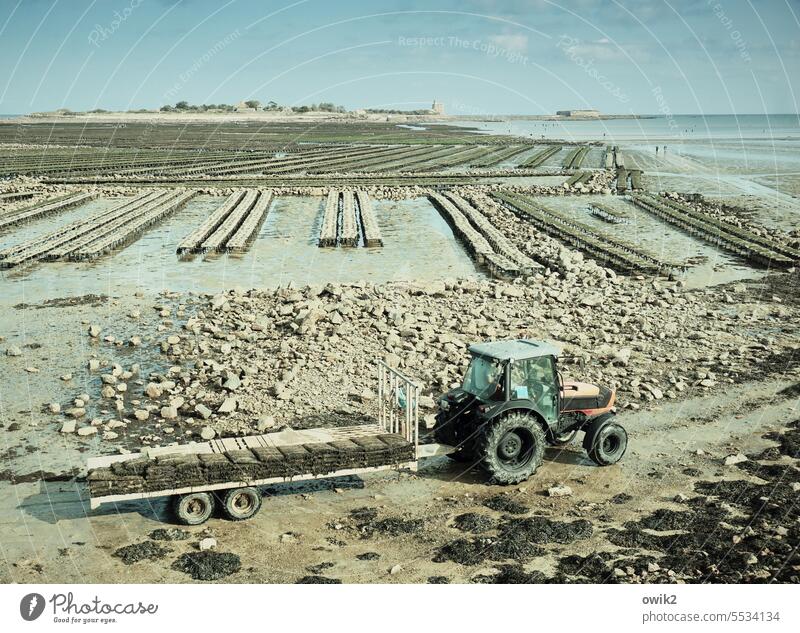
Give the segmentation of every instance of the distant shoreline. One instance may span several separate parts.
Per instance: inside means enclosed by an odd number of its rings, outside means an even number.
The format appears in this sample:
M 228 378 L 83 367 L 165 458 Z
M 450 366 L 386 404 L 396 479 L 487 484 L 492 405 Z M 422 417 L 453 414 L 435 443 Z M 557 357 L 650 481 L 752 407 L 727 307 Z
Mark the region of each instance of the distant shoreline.
M 153 123 L 183 122 L 187 123 L 214 121 L 245 122 L 251 121 L 266 122 L 389 122 L 404 123 L 413 122 L 446 123 L 454 121 L 505 121 L 520 120 L 543 121 L 590 121 L 624 119 L 643 119 L 658 118 L 659 115 L 636 115 L 602 114 L 598 116 L 518 115 L 493 114 L 475 115 L 447 114 L 443 115 L 427 114 L 343 113 L 319 112 L 296 113 L 268 111 L 246 112 L 170 112 L 150 111 L 148 112 L 75 112 L 67 113 L 47 112 L 16 115 L 0 115 L 0 123 L 17 122 L 21 119 L 24 123 L 62 123 L 71 121 L 120 123 L 145 121 Z

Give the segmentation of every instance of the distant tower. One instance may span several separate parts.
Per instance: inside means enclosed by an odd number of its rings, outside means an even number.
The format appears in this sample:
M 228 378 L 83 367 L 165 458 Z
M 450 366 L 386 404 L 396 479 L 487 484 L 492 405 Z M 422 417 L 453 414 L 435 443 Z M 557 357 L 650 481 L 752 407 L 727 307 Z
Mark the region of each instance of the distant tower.
M 444 115 L 444 103 L 439 102 L 434 99 L 431 109 L 432 113 L 438 115 Z

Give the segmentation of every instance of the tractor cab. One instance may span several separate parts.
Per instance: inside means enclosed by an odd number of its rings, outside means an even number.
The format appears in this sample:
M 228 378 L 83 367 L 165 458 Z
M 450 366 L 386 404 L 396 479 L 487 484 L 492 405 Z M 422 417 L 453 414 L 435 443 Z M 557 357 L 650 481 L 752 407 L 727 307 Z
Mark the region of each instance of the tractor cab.
M 550 344 L 525 340 L 483 343 L 470 346 L 472 360 L 466 373 L 461 389 L 491 406 L 499 405 L 501 409 L 523 407 L 538 411 L 547 422 L 555 422 L 558 410 L 559 390 L 559 379 L 556 362 L 559 349 Z
M 440 397 L 434 435 L 437 441 L 458 448 L 450 456 L 460 461 L 474 460 L 482 462 L 496 480 L 506 483 L 520 482 L 533 472 L 544 451 L 544 444 L 559 445 L 570 442 L 579 431 L 585 431 L 584 446 L 597 463 L 605 465 L 617 462 L 626 449 L 627 436 L 619 425 L 612 423 L 615 392 L 605 387 L 574 381 L 562 381 L 556 362 L 561 350 L 554 345 L 540 341 L 520 339 L 472 344 L 469 349 L 472 358 L 461 385 Z M 605 443 L 606 452 L 594 450 L 602 427 L 604 436 L 612 439 Z

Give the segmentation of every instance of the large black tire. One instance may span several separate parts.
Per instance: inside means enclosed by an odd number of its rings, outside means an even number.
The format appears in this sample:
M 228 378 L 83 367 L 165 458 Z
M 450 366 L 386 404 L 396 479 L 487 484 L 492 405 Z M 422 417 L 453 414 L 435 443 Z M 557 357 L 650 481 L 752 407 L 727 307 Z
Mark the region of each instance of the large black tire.
M 260 493 L 256 488 L 250 487 L 243 487 L 226 491 L 222 500 L 222 509 L 226 517 L 233 521 L 240 521 L 248 519 L 257 514 L 261 507 L 262 501 L 262 497 Z
M 613 421 L 613 416 L 607 418 L 599 419 L 588 428 L 584 440 L 584 447 L 591 459 L 600 466 L 607 466 L 617 463 L 626 452 L 628 440 L 627 432 L 622 426 Z
M 215 505 L 215 501 L 213 495 L 205 492 L 200 492 L 181 495 L 176 495 L 173 499 L 173 510 L 175 517 L 179 523 L 186 525 L 200 525 L 209 519 L 213 513 Z
M 536 417 L 519 412 L 514 412 L 487 424 L 477 443 L 475 458 L 481 460 L 481 465 L 490 477 L 492 482 L 505 485 L 520 483 L 531 477 L 542 463 L 546 444 L 545 433 Z

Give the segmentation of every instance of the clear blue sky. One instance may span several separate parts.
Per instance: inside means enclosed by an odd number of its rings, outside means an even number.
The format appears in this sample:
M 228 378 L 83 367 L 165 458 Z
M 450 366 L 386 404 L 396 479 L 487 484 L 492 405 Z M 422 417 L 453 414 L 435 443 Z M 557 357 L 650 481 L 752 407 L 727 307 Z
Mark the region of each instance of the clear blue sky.
M 609 113 L 795 113 L 800 95 L 800 0 L 579 0 L 555 2 L 544 0 L 261 0 L 0 0 L 0 113 L 18 113 L 67 107 L 74 110 L 151 108 L 185 99 L 192 103 L 233 103 L 250 98 L 293 105 L 327 100 L 351 108 L 427 108 L 434 97 L 443 102 L 450 113 L 500 113 L 541 114 L 567 108 L 596 108 Z

